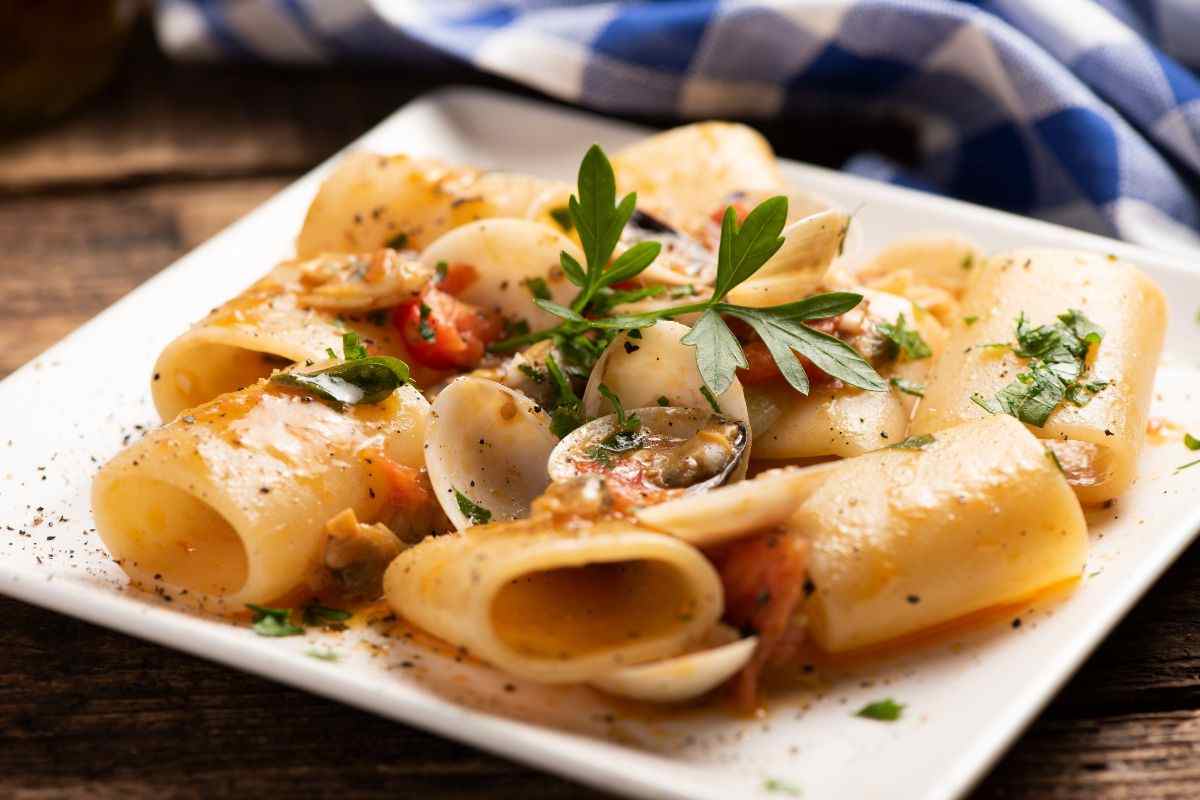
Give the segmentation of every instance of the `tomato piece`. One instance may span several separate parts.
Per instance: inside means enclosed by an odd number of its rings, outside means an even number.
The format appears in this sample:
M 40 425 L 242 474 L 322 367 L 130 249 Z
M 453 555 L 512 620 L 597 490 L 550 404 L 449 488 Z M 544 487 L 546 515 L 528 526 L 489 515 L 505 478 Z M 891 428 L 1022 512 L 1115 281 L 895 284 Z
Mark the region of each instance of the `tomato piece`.
M 735 626 L 753 631 L 760 640 L 749 663 L 733 679 L 734 696 L 739 707 L 745 711 L 753 711 L 758 701 L 758 682 L 764 666 L 783 664 L 795 658 L 803 641 L 803 628 L 795 623 L 796 612 L 806 594 L 808 550 L 807 542 L 796 536 L 772 533 L 736 541 L 714 555 L 725 592 L 725 619 Z
M 437 280 L 436 287 L 439 291 L 455 295 L 466 289 L 478 279 L 478 272 L 473 266 L 463 263 L 454 263 L 447 265 L 443 275 Z
M 458 300 L 452 295 L 435 288 L 428 288 L 422 294 L 421 298 L 398 306 L 393 313 L 393 323 L 400 331 L 412 359 L 421 365 L 436 369 L 470 369 L 476 366 L 483 357 L 487 344 L 501 337 L 502 327 L 499 321 L 477 306 Z

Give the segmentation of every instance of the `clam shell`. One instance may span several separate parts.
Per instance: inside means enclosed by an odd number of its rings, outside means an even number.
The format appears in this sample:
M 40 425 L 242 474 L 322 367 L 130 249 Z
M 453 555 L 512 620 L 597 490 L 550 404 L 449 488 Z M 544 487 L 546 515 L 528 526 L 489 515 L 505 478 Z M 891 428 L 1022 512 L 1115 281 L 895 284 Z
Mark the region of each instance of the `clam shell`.
M 789 223 L 783 230 L 784 244 L 749 280 L 734 288 L 728 295 L 729 302 L 754 307 L 777 305 L 802 299 L 818 291 L 824 283 L 830 267 L 839 256 L 844 254 L 850 235 L 855 229 L 848 214 L 836 209 L 829 209 Z
M 710 406 L 701 391 L 703 382 L 695 362 L 695 350 L 680 341 L 690 329 L 681 323 L 664 320 L 640 331 L 640 338 L 631 337 L 630 333 L 621 334 L 608 347 L 594 366 L 583 397 L 584 410 L 590 416 L 597 416 L 615 411 L 599 392 L 601 382 L 615 392 L 626 408 L 655 406 L 665 396 L 668 405 L 709 410 Z M 750 422 L 742 385 L 736 379 L 717 400 L 721 413 L 733 419 Z
M 535 402 L 520 392 L 486 379 L 468 376 L 452 381 L 436 398 L 426 438 L 425 461 L 431 483 L 441 506 L 457 530 L 462 530 L 473 523 L 459 505 L 456 490 L 490 512 L 492 521 L 527 518 L 533 500 L 549 485 L 547 461 L 558 440 L 550 431 L 548 417 Z
M 617 430 L 617 416 L 613 414 L 596 419 L 578 428 L 560 441 L 550 454 L 547 467 L 551 481 L 557 482 L 568 481 L 585 473 L 578 466 L 582 460 L 593 464 L 595 459 L 587 453 L 593 446 Z M 682 440 L 689 438 L 702 428 L 711 416 L 711 410 L 681 407 L 653 407 L 629 409 L 628 414 L 637 414 L 643 427 L 653 433 L 664 434 Z M 746 424 L 746 442 L 737 464 L 724 480 L 716 480 L 716 484 L 741 480 L 748 469 L 750 445 L 750 431 Z M 709 480 L 688 488 L 695 490 L 713 485 L 715 480 Z
M 738 672 L 750 661 L 758 642 L 757 637 L 739 639 L 736 631 L 728 625 L 718 624 L 706 640 L 694 651 L 659 661 L 623 668 L 601 678 L 590 681 L 591 685 L 608 693 L 645 701 L 668 703 L 685 701 L 703 695 L 719 686 Z
M 510 320 L 524 319 L 534 330 L 558 324 L 558 318 L 538 308 L 533 302 L 534 296 L 526 284 L 527 280 L 539 278 L 545 280 L 553 302 L 568 304 L 578 290 L 566 278 L 559 265 L 561 252 L 566 251 L 582 262 L 583 257 L 572 240 L 547 225 L 529 220 L 496 218 L 468 223 L 441 236 L 421 253 L 421 263 L 434 270 L 439 262 L 470 265 L 478 272 L 478 279 L 456 294 L 462 300 L 499 313 Z

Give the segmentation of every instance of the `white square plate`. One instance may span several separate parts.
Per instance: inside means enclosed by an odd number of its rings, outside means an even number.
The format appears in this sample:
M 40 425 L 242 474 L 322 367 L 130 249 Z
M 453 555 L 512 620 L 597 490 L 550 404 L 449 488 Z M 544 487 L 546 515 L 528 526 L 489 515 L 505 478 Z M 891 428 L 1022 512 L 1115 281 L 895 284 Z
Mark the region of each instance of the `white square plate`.
M 549 690 L 506 680 L 485 668 L 425 649 L 382 621 L 339 634 L 318 632 L 285 639 L 262 639 L 243 626 L 182 611 L 180 603 L 129 589 L 92 529 L 88 493 L 96 467 L 156 419 L 147 392 L 150 368 L 164 344 L 286 256 L 328 162 L 163 272 L 0 385 L 0 416 L 10 422 L 0 438 L 0 592 L 305 689 L 618 793 L 655 798 L 779 797 L 780 785 L 798 788 L 807 797 L 949 798 L 965 793 L 1200 528 L 1200 468 L 1174 473 L 1190 456 L 1178 439 L 1146 449 L 1137 486 L 1110 510 L 1090 512 L 1092 551 L 1085 579 L 1067 599 L 1013 610 L 1025 624 L 1013 629 L 1010 617 L 870 663 L 823 668 L 802 696 L 776 699 L 764 720 L 734 719 L 716 712 L 653 719 L 583 689 Z M 1181 259 L 1075 231 L 796 163 L 784 167 L 797 185 L 858 210 L 857 221 L 870 247 L 919 229 L 954 229 L 976 238 L 989 250 L 1019 245 L 1067 246 L 1114 253 L 1141 264 L 1164 286 L 1172 303 L 1166 358 L 1153 413 L 1200 432 L 1200 341 L 1193 315 L 1200 302 L 1200 276 Z M 404 107 L 352 146 L 386 152 L 403 151 L 571 180 L 585 147 L 598 141 L 611 151 L 643 135 L 644 130 L 592 116 L 485 92 L 456 90 L 430 96 Z M 907 705 L 901 721 L 885 724 L 854 717 L 852 711 L 885 696 Z M 315 649 L 335 662 L 307 657 Z

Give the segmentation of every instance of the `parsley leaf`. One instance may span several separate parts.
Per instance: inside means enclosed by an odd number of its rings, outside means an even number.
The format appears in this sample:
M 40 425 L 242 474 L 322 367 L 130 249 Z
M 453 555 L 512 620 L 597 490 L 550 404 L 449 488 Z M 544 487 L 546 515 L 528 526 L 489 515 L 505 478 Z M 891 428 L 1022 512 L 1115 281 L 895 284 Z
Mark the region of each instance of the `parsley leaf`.
M 303 609 L 302 617 L 305 624 L 314 626 L 343 622 L 353 616 L 350 612 L 335 608 L 324 606 L 316 603 L 312 603 Z
M 733 381 L 736 369 L 748 367 L 749 363 L 738 341 L 716 310 L 708 308 L 681 340 L 683 344 L 695 347 L 697 366 L 705 386 L 716 395 L 724 393 Z M 789 351 L 786 355 L 795 361 L 794 357 Z
M 492 519 L 492 513 L 488 509 L 474 502 L 459 490 L 455 487 L 454 492 L 459 510 L 469 519 L 472 524 L 486 524 Z
M 736 221 L 736 213 L 732 207 L 726 208 L 722 223 L 714 297 L 723 297 L 732 289 L 747 279 L 773 256 L 786 240 L 779 235 L 787 221 L 788 200 L 783 196 L 769 198 L 751 211 L 739 226 Z
M 778 779 L 770 778 L 764 781 L 763 787 L 766 792 L 788 795 L 795 797 L 799 797 L 803 794 L 801 788 L 790 783 Z
M 906 360 L 917 360 L 927 358 L 932 355 L 931 349 L 916 330 L 908 327 L 905 316 L 902 312 L 894 323 L 877 323 L 876 328 L 889 342 L 889 357 L 894 359 L 902 354 Z
M 275 608 L 250 604 L 245 604 L 253 612 L 252 623 L 252 628 L 259 636 L 274 637 L 283 637 L 304 634 L 304 628 L 293 625 L 289 621 L 291 610 Z
M 526 279 L 522 282 L 535 299 L 549 300 L 553 297 L 545 279 L 540 277 L 531 277 Z
M 562 228 L 564 232 L 570 232 L 574 227 L 568 207 L 562 206 L 558 206 L 549 211 L 551 218 Z
M 432 312 L 431 308 L 426 303 L 421 302 L 419 306 L 419 319 L 418 332 L 422 339 L 427 342 L 432 342 L 436 340 L 436 332 L 428 322 Z
M 1200 440 L 1188 433 L 1184 433 L 1183 442 L 1187 449 L 1194 451 L 1200 450 Z
M 349 405 L 378 403 L 384 400 L 409 379 L 409 369 L 405 362 L 390 356 L 369 356 L 357 333 L 347 331 L 343 336 L 343 359 L 342 363 L 311 372 L 283 372 L 272 375 L 270 380 L 275 383 L 297 389 L 328 403 L 342 412 Z
M 896 703 L 893 699 L 887 698 L 867 705 L 854 714 L 856 716 L 874 720 L 889 722 L 899 720 L 906 705 Z
M 343 334 L 342 341 L 343 351 L 345 360 L 358 360 L 368 358 L 368 352 L 366 348 L 362 343 L 358 334 L 354 332 L 347 332 Z
M 913 396 L 920 397 L 924 397 L 925 385 L 897 377 L 892 377 L 889 381 L 889 383 L 903 393 Z
M 935 441 L 935 437 L 931 434 L 924 434 L 911 436 L 897 443 L 891 445 L 886 449 L 921 450 Z

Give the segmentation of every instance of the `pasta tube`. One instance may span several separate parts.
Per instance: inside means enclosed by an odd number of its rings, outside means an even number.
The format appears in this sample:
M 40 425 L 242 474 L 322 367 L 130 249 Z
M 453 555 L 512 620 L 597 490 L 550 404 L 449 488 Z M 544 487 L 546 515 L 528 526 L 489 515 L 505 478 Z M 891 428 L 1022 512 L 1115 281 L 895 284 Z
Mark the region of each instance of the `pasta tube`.
M 723 610 L 722 590 L 716 571 L 696 549 L 674 538 L 620 523 L 600 523 L 559 531 L 546 515 L 531 520 L 475 527 L 462 532 L 429 539 L 401 554 L 388 570 L 384 582 L 387 601 L 396 612 L 431 633 L 470 652 L 511 674 L 547 683 L 581 682 L 610 675 L 616 668 L 677 655 L 704 636 L 718 620 Z
M 238 390 L 293 362 L 326 360 L 329 348 L 340 354 L 342 333 L 351 326 L 380 353 L 406 358 L 405 348 L 394 327 L 385 319 L 372 322 L 370 312 L 412 298 L 429 279 L 433 271 L 399 257 L 394 251 L 382 250 L 370 255 L 321 257 L 302 262 L 284 262 L 233 300 L 217 308 L 166 347 L 156 363 L 152 391 L 156 407 L 164 421 L 224 393 Z M 422 384 L 428 376 L 415 375 Z
M 396 464 L 419 470 L 429 404 L 408 384 L 380 403 L 352 406 L 344 413 L 266 380 L 246 389 L 220 397 L 187 413 L 126 448 L 102 468 L 93 485 L 92 499 L 98 533 L 116 560 L 133 580 L 157 582 L 236 603 L 272 601 L 307 584 L 319 570 L 327 521 L 350 508 L 358 520 L 371 523 L 393 509 L 389 471 Z
M 1087 553 L 1086 524 L 1077 498 L 1043 446 L 1014 417 L 996 416 L 937 432 L 933 437 L 839 463 L 801 504 L 786 528 L 810 541 L 809 575 L 815 589 L 806 609 L 812 638 L 826 651 L 843 652 L 916 632 L 982 609 L 1020 601 L 1045 588 L 1080 576 Z
M 551 211 L 565 207 L 572 188 L 568 185 L 524 175 L 450 166 L 433 159 L 416 159 L 404 155 L 386 156 L 360 152 L 347 155 L 321 186 L 308 211 L 296 244 L 297 257 L 308 258 L 327 252 L 363 252 L 385 246 L 422 249 L 446 231 L 470 221 L 493 217 L 511 217 L 533 219 L 555 225 Z
M 1088 357 L 1086 379 L 1108 383 L 1082 406 L 1063 400 L 1040 427 L 1030 427 L 1036 436 L 1056 441 L 1055 450 L 1082 502 L 1099 503 L 1122 494 L 1135 477 L 1137 457 L 1143 442 L 1155 374 L 1165 336 L 1166 306 L 1162 290 L 1134 266 L 1105 256 L 1063 250 L 1029 249 L 996 256 L 982 266 L 963 301 L 964 321 L 954 326 L 946 351 L 935 366 L 912 425 L 912 433 L 930 433 L 988 415 L 971 397 L 992 398 L 1026 368 L 1027 362 L 1007 350 L 983 345 L 1013 341 L 1016 318 L 1022 314 L 1034 325 L 1054 323 L 1056 316 L 1076 308 L 1104 329 L 1104 336 Z

